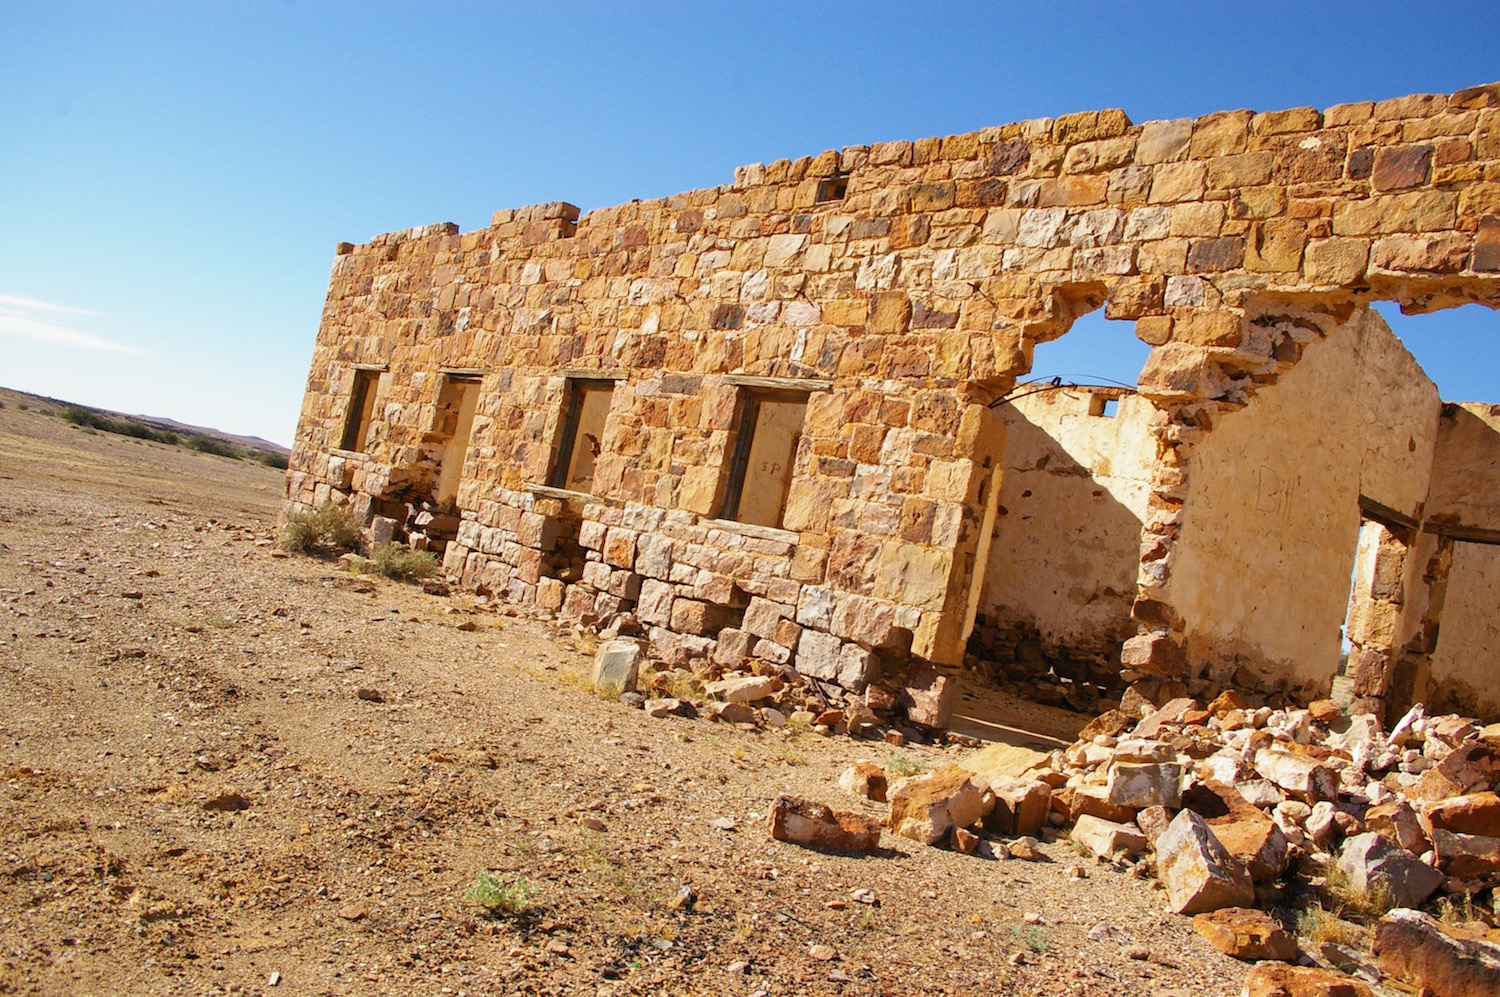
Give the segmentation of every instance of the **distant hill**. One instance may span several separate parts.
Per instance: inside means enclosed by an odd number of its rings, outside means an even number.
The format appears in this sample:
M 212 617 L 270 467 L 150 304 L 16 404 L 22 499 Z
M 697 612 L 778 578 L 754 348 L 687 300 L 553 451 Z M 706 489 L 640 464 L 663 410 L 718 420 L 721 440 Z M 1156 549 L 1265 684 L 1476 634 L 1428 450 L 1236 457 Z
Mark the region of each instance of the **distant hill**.
M 288 448 L 258 437 L 230 434 L 213 428 L 197 426 L 162 417 L 123 413 L 0 387 L 0 403 L 9 406 L 47 411 L 75 424 L 96 430 L 190 448 L 232 458 L 253 460 L 285 469 L 290 453 Z

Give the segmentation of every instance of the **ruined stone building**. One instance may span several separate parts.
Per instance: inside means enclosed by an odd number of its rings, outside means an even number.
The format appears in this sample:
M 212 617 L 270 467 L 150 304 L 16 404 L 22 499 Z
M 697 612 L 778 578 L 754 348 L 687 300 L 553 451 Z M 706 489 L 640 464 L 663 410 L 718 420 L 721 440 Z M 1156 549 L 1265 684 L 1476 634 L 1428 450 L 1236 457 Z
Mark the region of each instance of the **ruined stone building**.
M 1368 303 L 1386 299 L 1414 314 L 1469 302 L 1500 306 L 1500 84 L 1444 95 L 1132 124 L 1121 110 L 1074 114 L 940 138 L 879 143 L 737 169 L 732 184 L 585 213 L 563 202 L 498 212 L 485 230 L 432 225 L 338 248 L 286 485 L 290 506 L 347 501 L 405 541 L 435 550 L 463 584 L 591 623 L 633 614 L 666 661 L 765 659 L 856 691 L 878 675 L 938 685 L 966 656 L 1107 686 L 1130 673 L 1325 696 L 1345 656 L 1355 695 L 1370 708 L 1422 697 L 1493 718 L 1500 712 L 1500 407 L 1448 404 Z M 1035 345 L 1065 335 L 1077 317 L 1101 307 L 1152 348 L 1134 390 L 1023 386 Z

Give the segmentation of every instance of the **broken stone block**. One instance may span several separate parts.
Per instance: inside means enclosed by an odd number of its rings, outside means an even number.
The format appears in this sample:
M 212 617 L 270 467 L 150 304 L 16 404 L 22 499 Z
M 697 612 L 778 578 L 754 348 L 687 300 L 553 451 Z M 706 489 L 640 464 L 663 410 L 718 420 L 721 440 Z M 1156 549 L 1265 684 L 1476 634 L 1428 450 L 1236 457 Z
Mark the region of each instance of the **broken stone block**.
M 943 670 L 928 664 L 918 664 L 911 667 L 898 698 L 909 720 L 926 727 L 938 729 L 946 728 L 959 695 L 959 676 L 956 672 Z
M 953 849 L 963 854 L 971 855 L 975 853 L 981 840 L 978 835 L 962 827 L 953 827 L 950 843 Z
M 1046 766 L 1050 763 L 1050 755 L 1024 747 L 996 741 L 975 752 L 969 754 L 956 763 L 978 777 L 988 780 L 1007 778 L 1024 778 L 1029 773 Z
M 1080 815 L 1087 814 L 1118 823 L 1129 823 L 1136 815 L 1136 808 L 1110 802 L 1107 786 L 1082 785 L 1054 790 L 1052 795 L 1053 809 L 1059 810 L 1070 823 L 1076 821 Z
M 596 654 L 593 676 L 594 693 L 602 698 L 615 699 L 624 693 L 636 691 L 638 668 L 641 655 L 640 645 L 635 640 L 613 640 L 601 644 Z
M 885 802 L 887 798 L 887 776 L 883 768 L 872 762 L 860 760 L 855 762 L 840 775 L 838 782 L 839 787 L 854 795 L 879 802 Z
M 1415 811 L 1405 799 L 1398 797 L 1368 808 L 1364 819 L 1366 828 L 1381 835 L 1414 855 L 1420 855 L 1430 847 L 1430 842 Z
M 1249 961 L 1272 960 L 1286 962 L 1296 959 L 1299 947 L 1294 936 L 1264 912 L 1250 908 L 1235 907 L 1197 914 L 1193 919 L 1193 927 L 1219 951 L 1232 957 Z
M 1051 809 L 1051 787 L 1044 781 L 1004 776 L 994 777 L 975 775 L 974 782 L 981 790 L 988 789 L 995 799 L 994 808 L 984 822 L 987 828 L 1001 834 L 1013 835 L 1036 834 L 1045 825 Z
M 879 850 L 881 827 L 877 821 L 858 814 L 834 811 L 821 803 L 784 795 L 776 798 L 771 805 L 768 821 L 771 836 L 775 839 L 813 848 L 872 853 Z
M 1071 840 L 1087 849 L 1098 858 L 1116 862 L 1135 857 L 1144 851 L 1148 844 L 1146 836 L 1133 826 L 1104 820 L 1088 815 L 1082 815 L 1070 833 Z
M 1465 834 L 1434 827 L 1431 833 L 1431 838 L 1440 868 L 1449 875 L 1463 880 L 1500 872 L 1500 837 Z
M 707 711 L 713 718 L 729 723 L 755 723 L 759 715 L 753 707 L 745 703 L 737 702 L 715 702 L 708 704 Z
M 1252 880 L 1244 866 L 1225 849 L 1201 816 L 1189 810 L 1182 810 L 1156 841 L 1158 878 L 1167 890 L 1171 909 L 1178 914 L 1194 914 L 1226 907 L 1244 907 L 1254 905 L 1255 895 Z
M 1390 912 L 1377 923 L 1371 952 L 1381 972 L 1414 988 L 1443 997 L 1491 997 L 1500 992 L 1500 945 L 1464 933 L 1463 929 L 1451 928 L 1416 910 L 1398 909 Z
M 1125 641 L 1121 649 L 1121 667 L 1160 676 L 1178 676 L 1186 670 L 1186 656 L 1181 645 L 1165 633 L 1153 633 L 1135 636 Z
M 1481 784 L 1500 784 L 1500 746 L 1490 744 L 1486 739 L 1478 738 L 1465 742 L 1448 754 L 1433 771 L 1456 787 L 1456 791 L 1444 793 L 1445 796 L 1455 796 L 1469 792 Z M 1431 795 L 1425 795 L 1425 799 L 1436 799 Z
M 400 527 L 400 522 L 393 518 L 378 515 L 371 518 L 370 524 L 371 538 L 374 545 L 388 544 L 393 542 L 397 531 Z
M 1420 906 L 1441 884 L 1445 875 L 1375 832 L 1367 832 L 1346 839 L 1339 853 L 1338 864 L 1351 890 L 1361 893 L 1382 889 L 1387 890 L 1396 905 L 1406 907 Z
M 1286 835 L 1278 825 L 1240 795 L 1234 786 L 1215 782 L 1203 782 L 1192 787 L 1183 794 L 1182 805 L 1203 817 L 1223 846 L 1247 867 L 1254 882 L 1266 882 L 1277 879 L 1288 861 L 1288 843 Z
M 1258 964 L 1249 971 L 1242 993 L 1246 997 L 1373 997 L 1373 991 L 1363 982 L 1341 973 L 1316 967 L 1293 966 L 1283 962 L 1267 961 Z
M 1311 757 L 1276 748 L 1266 748 L 1255 752 L 1254 765 L 1259 774 L 1284 791 L 1309 804 L 1322 800 L 1336 800 L 1339 782 L 1335 773 Z
M 889 824 L 893 832 L 928 845 L 935 844 L 949 835 L 954 827 L 971 827 L 987 816 L 993 806 L 993 798 L 973 785 L 968 772 L 955 766 L 948 765 L 920 775 L 901 780 L 889 788 L 888 795 L 891 808 Z
M 1500 837 L 1500 796 L 1493 792 L 1486 792 L 1455 797 L 1429 805 L 1423 809 L 1427 820 L 1432 827 L 1458 833 L 1491 837 Z
M 1174 763 L 1138 764 L 1117 764 L 1110 765 L 1107 788 L 1109 802 L 1116 805 L 1136 809 L 1158 805 L 1175 807 L 1179 804 L 1182 775 L 1181 765 Z
M 1111 709 L 1091 720 L 1079 733 L 1077 738 L 1079 742 L 1088 743 L 1098 736 L 1118 736 L 1136 723 L 1135 719 L 1121 710 Z
M 1200 709 L 1199 703 L 1194 699 L 1182 697 L 1170 700 L 1159 709 L 1147 716 L 1135 729 L 1134 736 L 1139 739 L 1153 739 L 1157 737 L 1164 726 L 1182 723 L 1185 715 Z
M 752 675 L 732 677 L 707 683 L 704 687 L 706 694 L 726 703 L 754 703 L 772 696 L 784 686 L 781 680 L 773 676 L 762 676 Z

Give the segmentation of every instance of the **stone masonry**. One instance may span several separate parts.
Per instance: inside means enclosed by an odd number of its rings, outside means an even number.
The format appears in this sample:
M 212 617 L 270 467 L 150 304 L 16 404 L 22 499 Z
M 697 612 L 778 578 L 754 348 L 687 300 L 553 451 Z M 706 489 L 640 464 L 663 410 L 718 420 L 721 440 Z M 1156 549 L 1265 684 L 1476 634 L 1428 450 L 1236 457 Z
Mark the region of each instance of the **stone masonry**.
M 634 618 L 667 661 L 764 659 L 857 690 L 884 668 L 961 665 L 984 573 L 1006 439 L 992 407 L 1029 369 L 1033 345 L 1062 336 L 1077 316 L 1101 307 L 1153 347 L 1139 390 L 1152 405 L 1155 454 L 1133 614 L 1142 637 L 1178 648 L 1162 658 L 1183 669 L 1182 620 L 1167 592 L 1195 447 L 1366 301 L 1395 300 L 1412 313 L 1472 302 L 1500 306 L 1500 83 L 1453 93 L 1262 113 L 1235 111 L 1134 125 L 1121 110 L 1091 111 L 939 138 L 879 143 L 737 169 L 732 184 L 587 212 L 561 202 L 496 212 L 490 227 L 466 233 L 444 223 L 339 245 L 286 483 L 291 507 L 344 501 L 443 551 L 444 566 L 467 585 L 592 623 Z M 777 526 L 755 525 L 724 515 L 731 466 L 742 443 L 747 396 L 805 402 Z M 587 492 L 550 486 L 578 383 L 612 388 Z M 352 397 L 374 392 L 351 450 Z M 464 415 L 454 385 L 477 384 L 477 403 Z M 457 493 L 443 496 L 444 461 Z M 448 516 L 449 531 L 421 532 Z

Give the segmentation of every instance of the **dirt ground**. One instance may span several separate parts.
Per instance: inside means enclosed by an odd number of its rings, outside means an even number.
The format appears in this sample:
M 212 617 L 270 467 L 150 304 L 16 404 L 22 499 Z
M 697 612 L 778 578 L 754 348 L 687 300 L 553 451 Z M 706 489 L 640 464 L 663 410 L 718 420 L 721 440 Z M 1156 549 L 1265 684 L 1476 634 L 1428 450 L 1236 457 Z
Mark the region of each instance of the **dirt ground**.
M 1239 994 L 1246 969 L 1199 938 L 1150 881 L 1080 859 L 1064 839 L 1044 846 L 1048 862 L 983 860 L 885 835 L 886 852 L 864 858 L 814 852 L 769 839 L 762 815 L 782 791 L 877 814 L 885 808 L 843 795 L 834 779 L 855 758 L 888 762 L 895 751 L 930 765 L 961 750 L 739 728 L 702 719 L 655 719 L 587 692 L 588 642 L 547 623 L 411 586 L 354 576 L 327 562 L 272 555 L 281 473 L 265 466 L 84 431 L 0 391 L 0 937 L 0 992 L 60 994 L 991 994 Z M 492 919 L 463 896 L 481 870 L 524 876 L 538 889 L 521 917 Z M 813 945 L 832 947 L 833 959 L 814 959 Z

